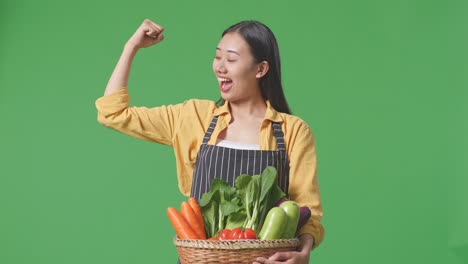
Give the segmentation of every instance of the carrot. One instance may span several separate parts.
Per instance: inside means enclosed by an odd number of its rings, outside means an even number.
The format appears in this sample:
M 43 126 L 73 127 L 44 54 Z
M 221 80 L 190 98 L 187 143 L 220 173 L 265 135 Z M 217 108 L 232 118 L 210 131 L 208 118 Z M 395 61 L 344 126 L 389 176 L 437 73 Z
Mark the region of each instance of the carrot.
M 190 197 L 188 201 L 188 202 L 192 208 L 196 216 L 198 221 L 203 228 L 204 231 L 205 229 L 205 225 L 201 211 L 201 210 L 197 201 L 194 197 Z
M 206 239 L 205 228 L 204 230 L 204 225 L 200 225 L 200 223 L 195 214 L 192 208 L 189 204 L 189 203 L 184 201 L 181 205 L 181 211 L 182 215 L 187 221 L 190 225 L 199 239 Z
M 177 235 L 180 239 L 197 239 L 198 237 L 190 226 L 182 215 L 178 212 L 176 208 L 170 206 L 167 210 L 167 214 L 169 218 L 171 223 L 176 231 Z

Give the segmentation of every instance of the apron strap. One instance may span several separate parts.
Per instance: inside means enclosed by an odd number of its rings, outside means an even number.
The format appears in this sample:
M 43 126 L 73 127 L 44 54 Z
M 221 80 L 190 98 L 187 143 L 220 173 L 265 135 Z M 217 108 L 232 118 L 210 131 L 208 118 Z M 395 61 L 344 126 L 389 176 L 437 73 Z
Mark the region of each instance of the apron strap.
M 204 136 L 203 140 L 202 145 L 206 145 L 208 142 L 215 127 L 218 119 L 218 116 L 215 116 L 212 120 L 209 127 L 208 128 Z
M 279 151 L 284 152 L 286 151 L 284 140 L 284 134 L 279 123 L 275 122 L 272 123 L 273 129 L 273 133 L 276 139 L 277 147 Z

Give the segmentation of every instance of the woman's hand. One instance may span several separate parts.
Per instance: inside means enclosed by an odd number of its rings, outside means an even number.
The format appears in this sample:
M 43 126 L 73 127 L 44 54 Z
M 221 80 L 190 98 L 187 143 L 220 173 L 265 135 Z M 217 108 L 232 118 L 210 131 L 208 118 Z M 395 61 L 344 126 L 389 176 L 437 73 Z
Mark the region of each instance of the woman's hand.
M 146 19 L 127 42 L 119 60 L 107 84 L 104 95 L 110 94 L 124 87 L 128 87 L 128 81 L 132 62 L 137 52 L 140 48 L 145 48 L 156 44 L 162 41 L 164 38 L 163 32 L 164 28 L 153 22 L 147 19 Z
M 161 26 L 146 18 L 141 25 L 127 42 L 126 46 L 130 46 L 136 49 L 149 47 L 156 44 L 160 42 L 164 39 L 164 35 L 162 33 L 165 29 Z
M 279 263 L 298 264 L 305 264 L 309 263 L 309 259 L 311 250 L 313 245 L 313 238 L 310 234 L 305 234 L 300 236 L 300 244 L 297 251 L 287 252 L 278 252 L 273 255 L 268 259 L 261 257 L 257 258 L 255 264 L 275 264 Z

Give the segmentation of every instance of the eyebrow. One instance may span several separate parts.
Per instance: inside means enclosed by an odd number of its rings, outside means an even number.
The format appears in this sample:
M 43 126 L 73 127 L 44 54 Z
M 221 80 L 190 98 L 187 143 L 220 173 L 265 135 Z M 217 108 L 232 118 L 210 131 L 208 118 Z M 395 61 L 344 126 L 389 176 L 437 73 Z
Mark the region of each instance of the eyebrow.
M 240 56 L 240 54 L 234 50 L 227 50 L 227 52 L 234 53 Z M 215 49 L 220 51 L 222 50 L 218 47 Z

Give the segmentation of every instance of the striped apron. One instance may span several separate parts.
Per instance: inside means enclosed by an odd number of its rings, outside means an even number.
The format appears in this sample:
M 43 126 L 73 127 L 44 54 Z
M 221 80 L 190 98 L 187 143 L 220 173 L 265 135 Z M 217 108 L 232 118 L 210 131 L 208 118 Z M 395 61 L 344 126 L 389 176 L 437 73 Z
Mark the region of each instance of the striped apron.
M 279 123 L 273 122 L 273 133 L 275 137 L 278 151 L 256 150 L 249 150 L 235 149 L 207 144 L 217 123 L 218 117 L 215 116 L 205 134 L 197 156 L 195 165 L 191 191 L 191 197 L 195 197 L 198 201 L 201 198 L 202 194 L 209 191 L 211 182 L 215 178 L 219 178 L 234 186 L 236 177 L 242 174 L 255 175 L 260 174 L 268 166 L 273 166 L 278 170 L 277 183 L 286 195 L 288 195 L 289 179 L 289 164 L 282 131 Z
M 191 196 L 199 200 L 204 193 L 209 191 L 211 182 L 215 178 L 219 178 L 234 186 L 235 178 L 242 174 L 254 175 L 259 174 L 268 166 L 274 166 L 277 170 L 277 183 L 286 195 L 288 195 L 289 179 L 289 164 L 282 131 L 279 123 L 272 122 L 273 132 L 276 140 L 278 151 L 254 150 L 245 150 L 222 147 L 207 144 L 217 123 L 218 117 L 214 116 L 205 134 L 197 156 L 192 181 Z

